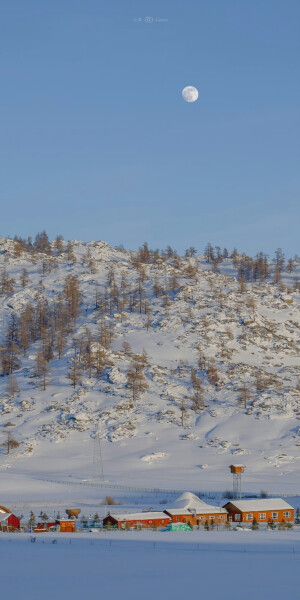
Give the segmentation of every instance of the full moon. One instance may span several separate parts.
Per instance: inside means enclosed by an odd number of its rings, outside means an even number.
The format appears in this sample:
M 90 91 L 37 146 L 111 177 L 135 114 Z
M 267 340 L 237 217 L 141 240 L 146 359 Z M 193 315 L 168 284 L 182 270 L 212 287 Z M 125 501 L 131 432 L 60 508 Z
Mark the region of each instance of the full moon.
M 195 102 L 198 98 L 198 89 L 192 86 L 186 86 L 182 91 L 182 95 L 185 101 L 188 102 Z

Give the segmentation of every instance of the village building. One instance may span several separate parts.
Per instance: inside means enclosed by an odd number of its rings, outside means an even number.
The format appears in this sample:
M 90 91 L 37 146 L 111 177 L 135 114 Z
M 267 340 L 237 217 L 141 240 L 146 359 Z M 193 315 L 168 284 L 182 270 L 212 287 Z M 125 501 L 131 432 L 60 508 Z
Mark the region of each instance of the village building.
M 73 519 L 57 519 L 56 522 L 56 524 L 58 531 L 67 533 L 71 533 L 75 532 L 75 520 Z
M 34 530 L 35 533 L 41 533 L 49 531 L 53 531 L 66 532 L 70 533 L 75 532 L 75 519 L 57 519 L 55 520 L 50 520 L 38 523 Z
M 55 530 L 57 526 L 57 524 L 56 520 L 47 520 L 49 521 L 39 522 L 35 528 L 34 526 L 34 531 L 35 533 L 46 532 L 50 530 Z
M 227 521 L 227 512 L 225 508 L 208 504 L 191 492 L 184 492 L 174 503 L 174 508 L 168 508 L 164 511 L 171 518 L 174 523 L 179 522 L 188 524 L 191 526 L 199 526 L 207 524 L 225 524 Z
M 224 505 L 224 507 L 228 512 L 230 521 L 238 523 L 252 523 L 255 519 L 258 523 L 279 522 L 294 522 L 294 508 L 281 498 L 267 498 L 265 499 L 241 500 L 232 500 Z
M 12 531 L 20 529 L 20 519 L 16 516 L 7 508 L 3 506 L 0 506 L 0 531 Z
M 151 528 L 166 527 L 170 522 L 170 517 L 163 512 L 146 511 L 144 512 L 136 513 L 112 514 L 108 514 L 103 520 L 103 527 L 114 527 L 120 529 L 134 528 L 138 529 L 143 528 Z

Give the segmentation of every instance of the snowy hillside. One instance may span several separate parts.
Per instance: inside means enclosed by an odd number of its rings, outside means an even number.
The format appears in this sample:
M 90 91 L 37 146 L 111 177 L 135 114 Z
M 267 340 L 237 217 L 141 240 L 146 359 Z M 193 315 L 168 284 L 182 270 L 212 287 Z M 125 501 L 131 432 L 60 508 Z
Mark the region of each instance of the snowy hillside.
M 45 253 L 29 249 L 9 239 L 0 238 L 1 295 L 0 302 L 2 376 L 0 380 L 0 430 L 3 445 L 0 454 L 0 468 L 13 474 L 26 473 L 46 478 L 69 477 L 88 479 L 102 477 L 95 434 L 100 433 L 105 478 L 113 483 L 177 489 L 220 490 L 232 488 L 228 466 L 234 461 L 248 466 L 244 478 L 244 489 L 290 492 L 298 490 L 300 467 L 300 393 L 299 376 L 300 290 L 299 286 L 300 264 L 296 259 L 292 265 L 269 263 L 268 272 L 256 272 L 250 259 L 238 255 L 211 260 L 188 252 L 186 257 L 179 257 L 170 250 L 164 254 L 152 253 L 145 247 L 137 253 L 111 248 L 104 242 L 52 243 Z M 7 454 L 7 438 L 13 442 Z

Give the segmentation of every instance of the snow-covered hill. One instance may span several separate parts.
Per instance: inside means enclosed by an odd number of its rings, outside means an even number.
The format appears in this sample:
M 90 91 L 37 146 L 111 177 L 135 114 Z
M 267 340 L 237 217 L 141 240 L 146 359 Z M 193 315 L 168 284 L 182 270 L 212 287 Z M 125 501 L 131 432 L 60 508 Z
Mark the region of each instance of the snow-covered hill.
M 114 483 L 195 490 L 230 489 L 231 483 L 228 466 L 233 462 L 246 464 L 245 488 L 274 490 L 288 493 L 297 490 L 300 470 L 300 402 L 299 369 L 300 295 L 299 286 L 300 264 L 296 260 L 291 271 L 283 269 L 279 276 L 273 263 L 268 277 L 249 281 L 240 273 L 240 256 L 207 263 L 205 256 L 190 255 L 184 258 L 165 254 L 130 253 L 122 249 L 112 249 L 104 242 L 73 242 L 72 252 L 65 242 L 52 247 L 52 255 L 23 250 L 13 240 L 0 238 L 0 262 L 3 292 L 0 298 L 1 341 L 5 345 L 9 336 L 14 340 L 17 364 L 12 377 L 5 373 L 0 379 L 0 433 L 4 444 L 8 433 L 21 444 L 9 452 L 3 445 L 0 455 L 0 469 L 15 473 L 30 473 L 43 477 L 74 476 L 84 479 L 100 476 L 99 446 L 93 439 L 100 433 L 105 478 Z M 57 320 L 65 318 L 61 313 L 66 298 L 66 280 L 77 278 L 81 292 L 78 315 L 63 330 L 64 341 L 59 340 Z M 31 325 L 36 332 L 20 351 L 20 318 L 24 320 L 25 309 L 37 319 L 37 306 L 47 308 L 44 326 Z M 46 359 L 45 340 L 50 348 Z

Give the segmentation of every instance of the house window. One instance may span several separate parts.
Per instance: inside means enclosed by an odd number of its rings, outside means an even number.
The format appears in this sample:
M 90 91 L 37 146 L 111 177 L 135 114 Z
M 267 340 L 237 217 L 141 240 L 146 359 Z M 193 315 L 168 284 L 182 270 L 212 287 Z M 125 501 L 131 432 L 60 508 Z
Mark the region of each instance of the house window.
M 284 512 L 283 515 L 284 518 L 290 518 L 291 514 L 290 511 L 286 511 L 288 512 Z
M 272 520 L 273 519 L 277 519 L 278 517 L 278 512 L 272 512 L 271 515 Z
M 235 521 L 241 521 L 241 515 L 240 514 L 236 514 L 235 517 Z
M 252 521 L 253 519 L 253 515 L 252 513 L 248 513 L 247 515 L 246 513 L 246 520 L 248 521 Z
M 259 520 L 266 520 L 266 513 L 259 513 Z

